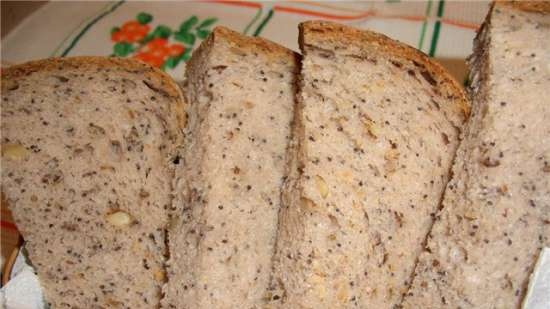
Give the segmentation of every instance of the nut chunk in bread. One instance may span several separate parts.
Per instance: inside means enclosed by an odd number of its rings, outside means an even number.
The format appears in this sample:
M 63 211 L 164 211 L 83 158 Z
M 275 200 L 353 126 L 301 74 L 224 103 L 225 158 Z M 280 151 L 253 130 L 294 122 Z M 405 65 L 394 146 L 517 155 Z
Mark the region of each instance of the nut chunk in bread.
M 284 190 L 275 261 L 271 298 L 279 308 L 390 308 L 398 302 L 405 291 L 418 255 L 438 208 L 468 109 L 463 91 L 442 68 L 417 50 L 378 34 L 326 22 L 307 22 L 300 25 L 300 44 L 303 55 L 300 92 L 291 151 L 290 173 Z
M 131 60 L 95 57 L 78 57 L 36 61 L 2 70 L 1 132 L 2 150 L 2 192 L 13 214 L 16 223 L 25 240 L 30 260 L 35 268 L 50 308 L 152 308 L 159 305 L 162 285 L 164 281 L 165 245 L 165 230 L 171 210 L 171 181 L 175 168 L 170 160 L 175 146 L 183 142 L 184 113 L 183 98 L 177 86 L 163 73 L 149 66 Z
M 547 94 L 550 84 L 550 2 L 521 2 L 514 4 L 496 1 L 475 41 L 474 54 L 470 61 L 472 88 L 472 116 L 465 130 L 465 137 L 459 148 L 453 169 L 454 176 L 447 187 L 442 211 L 434 224 L 425 250 L 420 257 L 411 289 L 406 295 L 403 308 L 520 308 L 531 273 L 542 248 L 550 245 L 550 102 Z
M 165 308 L 195 309 L 202 308 L 258 308 L 268 285 L 275 240 L 281 188 L 283 180 L 295 92 L 294 82 L 298 56 L 291 51 L 263 39 L 246 37 L 225 28 L 218 27 L 193 55 L 187 67 L 189 109 L 182 175 L 178 176 L 176 198 L 180 199 L 183 210 L 181 218 L 170 231 L 169 241 L 171 258 L 169 263 L 167 284 L 163 304 Z

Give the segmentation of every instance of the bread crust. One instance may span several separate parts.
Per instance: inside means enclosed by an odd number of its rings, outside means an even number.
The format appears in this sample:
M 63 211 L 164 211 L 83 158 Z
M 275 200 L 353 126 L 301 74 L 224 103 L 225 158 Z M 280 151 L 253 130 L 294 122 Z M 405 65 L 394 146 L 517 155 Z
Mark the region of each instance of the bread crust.
M 278 44 L 263 38 L 244 36 L 234 31 L 222 26 L 214 27 L 211 38 L 211 41 L 223 40 L 234 46 L 247 51 L 259 54 L 277 61 L 283 61 L 287 58 L 294 58 L 298 56 L 298 54 Z M 283 56 L 283 60 L 279 58 Z
M 29 75 L 35 72 L 41 72 L 59 70 L 63 70 L 71 68 L 75 69 L 78 68 L 83 70 L 88 69 L 98 69 L 102 68 L 115 69 L 115 68 L 141 74 L 147 79 L 152 82 L 151 86 L 181 103 L 173 106 L 173 111 L 176 115 L 177 123 L 176 125 L 181 128 L 185 127 L 186 119 L 184 107 L 186 101 L 182 90 L 172 78 L 166 73 L 145 63 L 133 59 L 127 58 L 104 57 L 98 56 L 79 56 L 66 58 L 56 57 L 37 60 L 15 65 L 1 70 L 2 85 L 7 80 L 16 80 L 21 77 Z
M 380 55 L 386 55 L 392 58 L 404 59 L 413 62 L 416 66 L 420 66 L 426 69 L 437 82 L 439 89 L 445 94 L 456 98 L 457 107 L 462 111 L 464 121 L 468 118 L 470 111 L 470 105 L 463 87 L 438 63 L 429 59 L 427 55 L 405 44 L 401 43 L 381 34 L 366 30 L 361 30 L 325 21 L 309 21 L 299 24 L 300 38 L 305 38 L 299 42 L 301 49 L 304 50 L 304 41 L 306 36 L 308 42 L 315 42 L 318 47 L 325 48 L 336 52 L 344 47 L 354 47 L 359 53 L 370 52 L 374 52 Z
M 7 79 L 14 79 L 40 71 L 40 72 L 56 70 L 62 70 L 68 68 L 92 69 L 95 68 L 112 68 L 119 67 L 123 69 L 134 71 L 144 74 L 160 84 L 165 92 L 171 96 L 183 96 L 179 87 L 170 76 L 160 70 L 142 62 L 128 58 L 123 58 L 92 56 L 78 56 L 65 58 L 57 57 L 32 61 L 2 69 L 1 74 L 2 80 Z
M 506 1 L 498 0 L 493 3 L 494 6 L 501 7 L 507 7 L 512 8 L 523 11 L 544 14 L 550 14 L 550 1 Z

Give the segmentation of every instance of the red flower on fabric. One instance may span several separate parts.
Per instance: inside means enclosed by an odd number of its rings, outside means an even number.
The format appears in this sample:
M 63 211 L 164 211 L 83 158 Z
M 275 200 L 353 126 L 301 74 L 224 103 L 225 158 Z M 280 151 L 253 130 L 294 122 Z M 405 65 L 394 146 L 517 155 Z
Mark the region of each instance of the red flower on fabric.
M 156 25 L 153 30 L 150 26 L 154 16 L 146 12 L 140 12 L 134 19 L 126 22 L 119 27 L 115 27 L 111 28 L 111 39 L 114 43 L 112 56 L 123 57 L 132 57 L 146 63 L 164 70 L 169 69 L 174 69 L 180 62 L 184 62 L 188 60 L 197 39 L 205 39 L 211 32 L 210 27 L 218 20 L 212 16 L 201 21 L 196 15 L 191 16 L 181 23 L 178 28 L 172 29 L 171 27 L 161 24 Z M 182 44 L 170 44 L 171 40 L 176 41 Z
M 134 57 L 142 61 L 150 64 L 156 67 L 161 67 L 162 65 L 168 57 L 175 57 L 179 56 L 185 52 L 185 46 L 178 44 L 168 44 L 168 40 L 163 38 L 155 38 L 142 47 Z
M 150 27 L 146 24 L 141 24 L 137 21 L 133 20 L 125 23 L 123 25 L 119 30 L 113 32 L 111 36 L 112 41 L 117 42 L 126 42 L 131 43 L 136 42 L 141 40 L 149 33 Z

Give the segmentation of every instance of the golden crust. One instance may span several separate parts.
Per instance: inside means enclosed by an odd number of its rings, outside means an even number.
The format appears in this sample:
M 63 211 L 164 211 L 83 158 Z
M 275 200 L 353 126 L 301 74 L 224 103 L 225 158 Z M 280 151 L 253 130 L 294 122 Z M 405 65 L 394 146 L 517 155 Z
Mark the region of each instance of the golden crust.
M 35 72 L 51 71 L 54 70 L 77 69 L 82 70 L 104 68 L 113 69 L 117 68 L 123 70 L 143 74 L 143 76 L 149 78 L 162 88 L 164 92 L 173 97 L 182 96 L 180 89 L 170 76 L 160 70 L 149 65 L 132 59 L 126 58 L 103 57 L 95 56 L 78 56 L 80 57 L 52 58 L 32 61 L 2 69 L 1 76 L 3 80 L 16 79 L 23 76 L 29 75 Z
M 248 37 L 224 27 L 219 26 L 214 28 L 211 34 L 200 45 L 194 52 L 186 67 L 186 75 L 188 80 L 194 80 L 197 75 L 202 74 L 204 68 L 210 61 L 213 54 L 221 54 L 225 57 L 231 57 L 237 56 L 241 57 L 249 55 L 260 57 L 271 66 L 281 66 L 294 69 L 298 68 L 298 64 L 300 60 L 300 55 L 278 44 L 262 38 L 256 37 Z M 246 60 L 240 59 L 240 61 L 248 61 Z
M 212 34 L 212 41 L 218 41 L 222 40 L 240 49 L 250 52 L 257 52 L 269 58 L 274 58 L 278 60 L 294 59 L 294 58 L 298 57 L 298 54 L 274 42 L 258 37 L 248 37 L 222 26 L 214 27 Z
M 361 30 L 346 26 L 334 23 L 322 21 L 310 21 L 299 24 L 300 34 L 300 46 L 303 51 L 306 42 L 318 47 L 333 51 L 350 47 L 354 48 L 358 51 L 374 52 L 387 55 L 391 58 L 395 58 L 409 60 L 417 66 L 424 67 L 437 82 L 439 90 L 448 96 L 453 97 L 458 107 L 462 112 L 464 116 L 464 121 L 468 117 L 470 110 L 470 105 L 463 87 L 456 81 L 452 77 L 443 67 L 434 61 L 430 60 L 426 55 L 416 49 L 378 33 L 366 30 Z
M 498 0 L 500 1 L 495 1 L 494 5 L 500 7 L 508 7 L 528 12 L 538 13 L 545 14 L 550 14 L 550 1 L 506 1 Z

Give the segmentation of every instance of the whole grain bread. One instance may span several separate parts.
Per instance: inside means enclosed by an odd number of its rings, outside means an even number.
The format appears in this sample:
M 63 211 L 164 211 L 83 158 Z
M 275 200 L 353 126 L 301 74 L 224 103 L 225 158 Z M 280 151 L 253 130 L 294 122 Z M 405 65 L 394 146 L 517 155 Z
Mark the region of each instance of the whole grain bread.
M 223 27 L 217 27 L 194 53 L 187 67 L 189 116 L 183 160 L 184 170 L 177 177 L 177 200 L 182 204 L 183 214 L 170 231 L 169 239 L 171 255 L 163 305 L 167 308 L 191 309 L 206 308 L 259 308 L 268 285 L 275 240 L 280 199 L 286 159 L 285 154 L 289 139 L 295 92 L 294 82 L 298 58 L 293 52 L 267 40 L 246 37 Z
M 461 128 L 468 114 L 468 106 L 463 90 L 442 68 L 419 51 L 379 34 L 327 22 L 314 21 L 300 24 L 300 46 L 303 54 L 301 84 L 290 156 L 290 173 L 284 189 L 272 284 L 269 296 L 272 307 L 287 308 L 390 308 L 399 302 L 407 287 L 415 262 L 432 222 L 448 179 L 451 162 L 458 144 Z
M 2 70 L 1 132 L 2 150 L 2 188 L 17 225 L 25 240 L 30 260 L 35 268 L 50 308 L 154 308 L 160 304 L 161 287 L 165 280 L 164 267 L 166 250 L 165 231 L 171 211 L 171 182 L 175 166 L 172 162 L 172 155 L 183 140 L 184 113 L 183 98 L 178 86 L 164 73 L 147 65 L 126 59 L 91 57 L 78 57 L 40 60 Z
M 445 192 L 444 207 L 432 229 L 427 245 L 419 260 L 412 285 L 404 300 L 402 308 L 520 308 L 528 283 L 529 278 L 541 249 L 550 246 L 550 138 L 550 107 L 547 94 L 550 83 L 550 2 L 495 2 L 475 41 L 474 54 L 470 60 L 473 106 L 472 117 L 466 129 L 464 140 L 459 148 L 453 169 L 454 175 Z

